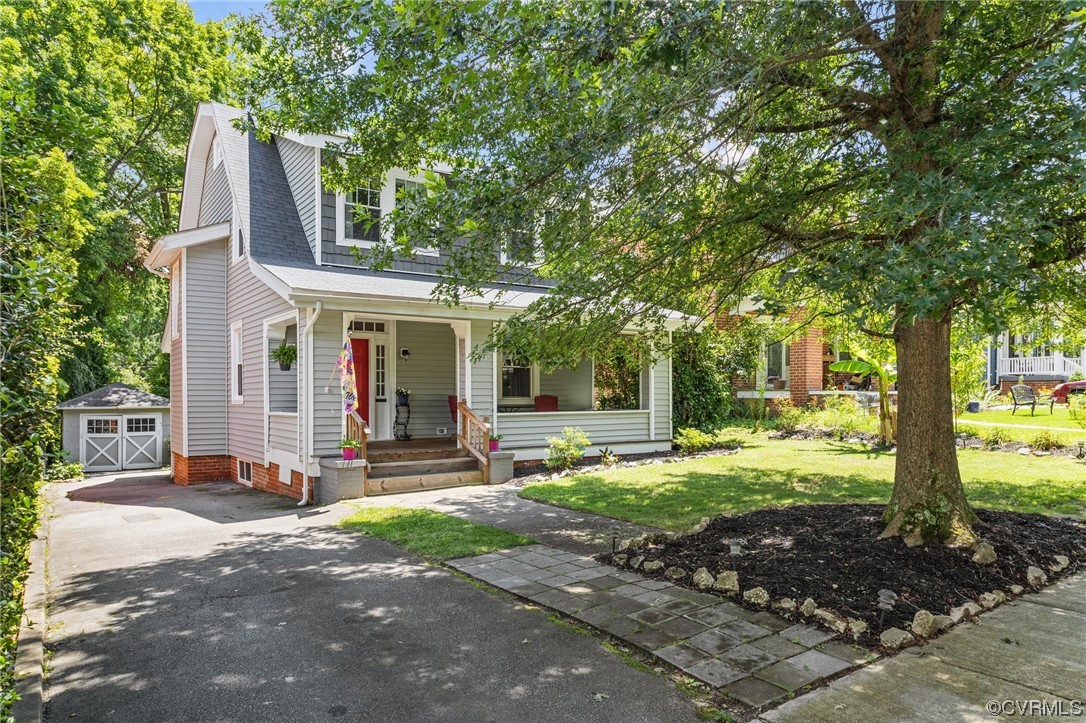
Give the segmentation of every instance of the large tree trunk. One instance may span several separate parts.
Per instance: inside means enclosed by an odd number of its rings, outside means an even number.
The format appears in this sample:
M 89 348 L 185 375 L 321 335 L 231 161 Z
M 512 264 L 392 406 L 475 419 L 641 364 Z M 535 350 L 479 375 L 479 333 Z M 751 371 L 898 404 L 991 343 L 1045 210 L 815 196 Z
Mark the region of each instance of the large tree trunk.
M 977 520 L 967 503 L 956 457 L 950 377 L 950 314 L 941 319 L 922 319 L 909 324 L 899 324 L 896 329 L 899 393 L 899 417 L 895 479 L 891 500 L 884 516 L 887 526 L 881 537 L 901 535 L 909 545 L 928 543 L 952 543 L 969 544 L 976 540 L 971 526 Z

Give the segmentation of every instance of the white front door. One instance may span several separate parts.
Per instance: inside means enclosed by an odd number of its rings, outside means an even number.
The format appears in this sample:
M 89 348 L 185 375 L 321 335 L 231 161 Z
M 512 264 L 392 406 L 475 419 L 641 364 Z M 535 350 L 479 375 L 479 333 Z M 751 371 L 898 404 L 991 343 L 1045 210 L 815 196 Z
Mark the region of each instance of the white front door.
M 122 465 L 124 469 L 140 469 L 155 468 L 161 466 L 161 431 L 159 427 L 159 415 L 125 415 L 124 420 Z
M 107 471 L 116 471 L 121 469 L 122 449 L 122 437 L 121 430 L 122 416 L 83 416 L 82 421 L 82 430 L 81 458 L 85 470 L 90 472 Z

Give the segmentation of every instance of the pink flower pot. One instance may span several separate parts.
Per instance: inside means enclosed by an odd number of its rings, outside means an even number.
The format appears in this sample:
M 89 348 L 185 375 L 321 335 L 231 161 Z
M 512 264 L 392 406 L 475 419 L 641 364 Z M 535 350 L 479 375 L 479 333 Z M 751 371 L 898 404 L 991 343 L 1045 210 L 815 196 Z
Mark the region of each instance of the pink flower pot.
M 343 455 L 343 459 L 348 461 L 356 459 L 356 450 L 351 448 L 343 448 L 342 451 Z
M 489 440 L 489 452 L 498 452 L 500 447 L 500 440 Z

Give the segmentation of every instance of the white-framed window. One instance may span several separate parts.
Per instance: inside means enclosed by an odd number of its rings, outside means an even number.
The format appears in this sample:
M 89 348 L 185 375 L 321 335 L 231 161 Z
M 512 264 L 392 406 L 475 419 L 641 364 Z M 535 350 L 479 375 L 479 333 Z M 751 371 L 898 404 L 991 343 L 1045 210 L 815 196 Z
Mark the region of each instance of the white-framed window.
M 539 381 L 539 371 L 537 366 L 514 354 L 505 354 L 502 358 L 502 364 L 500 372 L 500 400 L 505 401 L 513 401 L 528 402 L 538 395 Z
M 126 427 L 126 432 L 130 434 L 139 433 L 152 433 L 156 431 L 156 417 L 126 417 L 125 421 Z
M 387 368 L 387 345 L 380 343 L 376 343 L 374 349 L 374 395 L 376 400 L 381 401 L 386 400 Z
M 339 223 L 340 233 L 345 244 L 367 247 L 375 245 L 381 239 L 381 187 L 378 182 L 373 181 L 342 196 L 340 206 L 343 210 Z
M 170 271 L 170 299 L 171 337 L 175 339 L 179 337 L 180 329 L 179 321 L 180 299 L 180 273 L 181 265 L 179 261 L 175 261 L 171 266 Z
M 237 474 L 239 481 L 251 483 L 253 479 L 252 474 L 252 463 L 247 461 L 239 460 L 237 462 Z
M 216 136 L 212 138 L 211 147 L 211 153 L 212 167 L 217 168 L 223 163 L 223 157 L 221 147 Z
M 230 355 L 230 375 L 231 397 L 233 403 L 243 403 L 244 399 L 243 394 L 244 369 L 243 360 L 243 327 L 242 322 L 237 322 L 231 326 L 229 351 Z
M 513 220 L 513 229 L 506 238 L 501 250 L 501 264 L 506 265 L 533 267 L 542 263 L 543 257 L 540 239 L 540 231 L 532 215 L 527 213 L 523 213 Z M 544 222 L 548 222 L 550 218 L 550 211 L 544 214 Z
M 776 380 L 783 380 L 787 383 L 790 378 L 790 344 L 783 342 L 779 342 L 765 346 L 763 353 L 764 363 L 759 373 L 758 385 L 765 383 L 771 384 Z

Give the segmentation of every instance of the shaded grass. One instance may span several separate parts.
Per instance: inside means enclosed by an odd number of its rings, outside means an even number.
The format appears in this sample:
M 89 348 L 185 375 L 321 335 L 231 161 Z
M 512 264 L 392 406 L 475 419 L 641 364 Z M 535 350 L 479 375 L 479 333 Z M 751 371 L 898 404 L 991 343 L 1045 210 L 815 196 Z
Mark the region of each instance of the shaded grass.
M 895 455 L 852 444 L 804 440 L 768 440 L 765 434 L 752 434 L 743 439 L 744 449 L 738 455 L 700 458 L 673 464 L 624 468 L 529 485 L 520 494 L 526 498 L 676 531 L 684 530 L 706 515 L 735 514 L 775 505 L 854 502 L 887 503 L 892 488 Z M 1086 515 L 1086 464 L 1065 457 L 1029 457 L 1001 452 L 959 450 L 958 456 L 968 499 L 975 505 L 1016 511 Z
M 339 522 L 340 527 L 390 542 L 428 560 L 439 561 L 473 556 L 533 543 L 532 539 L 492 527 L 472 522 L 450 515 L 429 510 L 394 507 L 376 507 L 363 509 Z

